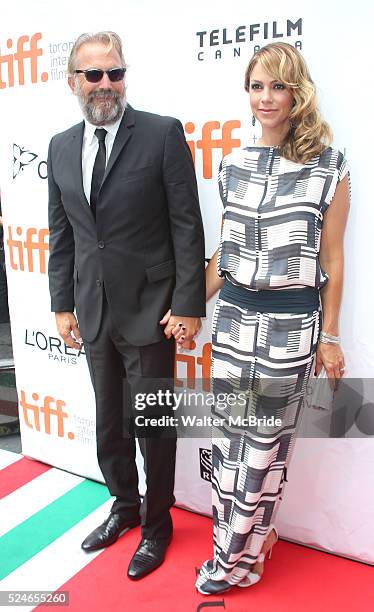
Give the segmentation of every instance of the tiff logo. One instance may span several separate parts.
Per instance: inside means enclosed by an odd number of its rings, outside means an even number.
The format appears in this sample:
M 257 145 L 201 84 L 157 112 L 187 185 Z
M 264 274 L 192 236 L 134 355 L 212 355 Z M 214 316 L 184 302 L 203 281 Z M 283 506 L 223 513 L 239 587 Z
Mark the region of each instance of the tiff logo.
M 8 238 L 6 242 L 9 250 L 9 260 L 10 266 L 13 270 L 22 271 L 34 272 L 35 257 L 37 264 L 38 270 L 41 274 L 45 274 L 47 270 L 47 261 L 46 252 L 50 249 L 47 240 L 49 234 L 49 230 L 45 228 L 40 229 L 34 228 L 27 228 L 25 239 L 22 227 L 18 226 L 15 229 L 15 233 L 19 239 L 14 238 L 14 229 L 10 224 L 8 227 Z
M 0 55 L 0 89 L 4 89 L 8 87 L 13 87 L 17 84 L 23 86 L 27 82 L 34 84 L 38 82 L 38 58 L 43 55 L 43 50 L 38 46 L 38 42 L 43 38 L 40 32 L 34 34 L 30 37 L 26 35 L 19 37 L 14 46 L 11 37 L 6 42 L 6 47 L 11 52 Z M 48 72 L 42 72 L 40 76 L 40 81 L 44 82 L 48 81 Z M 15 77 L 17 75 L 17 83 Z
M 178 374 L 181 375 L 181 370 L 183 366 L 185 376 L 183 376 L 187 383 L 187 387 L 190 389 L 196 389 L 196 363 L 200 368 L 200 375 L 198 378 L 202 380 L 202 389 L 205 391 L 210 391 L 210 375 L 211 363 L 212 343 L 205 343 L 203 346 L 201 356 L 194 357 L 194 355 L 175 352 L 175 362 L 174 381 L 175 387 L 183 387 L 183 380 L 178 379 Z M 196 344 L 193 340 L 191 343 L 191 350 L 196 349 Z
M 62 409 L 67 405 L 64 401 L 55 398 L 51 396 L 45 396 L 42 401 L 37 393 L 32 393 L 32 397 L 33 403 L 27 401 L 25 391 L 21 389 L 20 396 L 20 405 L 22 412 L 23 419 L 27 427 L 46 434 L 51 435 L 53 428 L 53 433 L 57 433 L 57 436 L 61 438 L 66 437 L 72 441 L 75 437 L 74 433 L 69 431 L 65 437 L 65 425 L 64 421 L 68 418 L 68 413 Z
M 237 148 L 241 146 L 241 140 L 238 138 L 233 138 L 232 131 L 241 127 L 241 122 L 238 120 L 232 120 L 222 123 L 222 129 L 220 121 L 208 121 L 202 126 L 201 138 L 197 140 L 187 140 L 195 165 L 196 165 L 196 148 L 202 150 L 203 177 L 210 180 L 212 177 L 213 157 L 212 153 L 213 149 L 220 149 L 223 157 L 232 152 L 233 148 Z M 185 124 L 185 132 L 190 135 L 194 134 L 196 125 L 190 121 Z M 212 133 L 219 129 L 219 137 L 212 137 Z

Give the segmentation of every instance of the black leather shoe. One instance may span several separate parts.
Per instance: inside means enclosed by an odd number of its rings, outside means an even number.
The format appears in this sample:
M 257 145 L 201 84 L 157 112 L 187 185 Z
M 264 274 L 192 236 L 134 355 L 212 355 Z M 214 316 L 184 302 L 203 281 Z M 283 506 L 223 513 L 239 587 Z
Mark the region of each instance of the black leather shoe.
M 154 570 L 162 564 L 164 560 L 167 548 L 170 543 L 172 538 L 147 539 L 142 539 L 129 565 L 127 574 L 130 579 L 137 580 L 145 576 Z
M 116 513 L 110 513 L 109 517 L 98 527 L 88 535 L 81 545 L 82 549 L 87 552 L 101 549 L 114 543 L 121 534 L 140 524 L 140 518 L 130 521 L 129 519 L 125 519 Z

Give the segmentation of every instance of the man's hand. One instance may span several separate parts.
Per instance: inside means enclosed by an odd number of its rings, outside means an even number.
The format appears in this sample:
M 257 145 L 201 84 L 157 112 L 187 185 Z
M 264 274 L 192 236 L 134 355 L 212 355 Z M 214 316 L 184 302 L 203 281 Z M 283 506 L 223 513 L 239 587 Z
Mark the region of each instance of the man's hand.
M 55 314 L 57 330 L 59 334 L 67 346 L 75 349 L 80 350 L 82 345 L 82 341 L 81 336 L 76 317 L 72 312 L 56 312 Z
M 160 322 L 161 325 L 165 325 L 164 333 L 169 340 L 172 334 L 177 342 L 182 348 L 191 348 L 190 343 L 198 332 L 201 327 L 201 321 L 199 317 L 190 317 L 174 315 L 171 314 L 171 310 L 169 310 Z

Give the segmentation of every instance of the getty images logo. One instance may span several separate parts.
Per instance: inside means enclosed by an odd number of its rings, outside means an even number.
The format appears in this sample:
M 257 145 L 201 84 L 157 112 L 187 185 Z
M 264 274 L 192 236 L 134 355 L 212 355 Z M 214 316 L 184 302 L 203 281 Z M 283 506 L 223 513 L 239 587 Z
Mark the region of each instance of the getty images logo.
M 47 163 L 45 160 L 41 160 L 36 166 L 32 163 L 38 158 L 38 154 L 30 150 L 15 143 L 13 143 L 13 179 L 23 174 L 25 168 L 33 164 L 33 166 L 37 168 L 37 172 L 40 179 L 47 179 Z

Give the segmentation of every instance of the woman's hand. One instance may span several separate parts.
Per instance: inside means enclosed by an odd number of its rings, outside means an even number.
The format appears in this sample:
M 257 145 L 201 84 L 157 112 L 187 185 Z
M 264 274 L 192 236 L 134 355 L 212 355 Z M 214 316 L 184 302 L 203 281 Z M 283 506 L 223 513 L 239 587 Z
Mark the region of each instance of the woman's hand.
M 160 325 L 165 325 L 164 332 L 168 340 L 173 335 L 177 344 L 182 348 L 191 349 L 195 346 L 193 339 L 201 327 L 201 321 L 199 317 L 186 317 L 174 315 L 171 314 L 170 308 L 168 311 L 160 321 Z
M 330 344 L 319 342 L 317 347 L 315 375 L 318 376 L 321 370 L 322 366 L 324 367 L 328 378 L 337 381 L 344 375 L 345 365 L 343 352 L 338 344 Z

